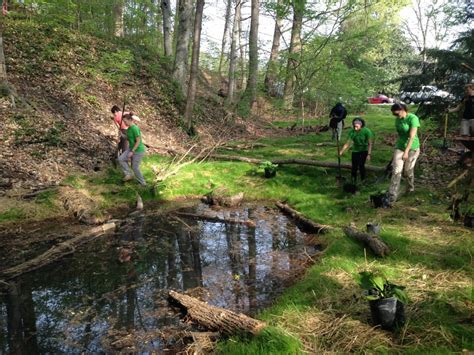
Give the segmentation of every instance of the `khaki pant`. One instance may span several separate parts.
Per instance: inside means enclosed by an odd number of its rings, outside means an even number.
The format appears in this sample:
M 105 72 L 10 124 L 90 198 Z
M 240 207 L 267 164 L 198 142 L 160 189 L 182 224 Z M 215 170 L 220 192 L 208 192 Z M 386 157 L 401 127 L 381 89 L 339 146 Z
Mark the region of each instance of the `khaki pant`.
M 141 153 L 135 153 L 132 155 L 131 162 L 132 169 L 134 173 L 137 180 L 141 185 L 146 186 L 145 180 L 140 170 L 140 164 L 145 154 L 145 152 Z M 119 156 L 118 161 L 126 177 L 127 176 L 133 176 L 132 172 L 128 163 L 128 155 L 131 150 L 127 149 Z
M 404 150 L 395 149 L 393 156 L 392 163 L 393 170 L 391 182 L 389 190 L 390 202 L 395 202 L 398 198 L 400 188 L 400 184 L 402 173 L 407 182 L 406 190 L 408 192 L 414 192 L 414 170 L 417 159 L 420 153 L 420 149 L 410 150 L 408 160 L 404 162 L 402 158 L 404 153 Z

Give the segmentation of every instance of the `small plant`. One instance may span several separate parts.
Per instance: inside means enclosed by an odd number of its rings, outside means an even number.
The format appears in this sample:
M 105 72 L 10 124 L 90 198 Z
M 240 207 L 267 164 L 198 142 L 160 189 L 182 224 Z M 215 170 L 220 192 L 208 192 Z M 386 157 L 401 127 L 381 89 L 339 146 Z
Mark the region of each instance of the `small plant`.
M 390 283 L 383 275 L 365 271 L 357 275 L 356 280 L 360 286 L 364 291 L 365 297 L 369 302 L 370 311 L 373 324 L 387 330 L 392 330 L 398 326 L 402 326 L 405 322 L 404 304 L 408 301 L 408 297 L 404 291 L 404 287 Z
M 365 298 L 370 301 L 374 301 L 394 297 L 404 304 L 408 302 L 408 298 L 404 290 L 405 287 L 396 285 L 389 282 L 383 275 L 370 272 L 366 271 L 362 271 L 357 275 L 356 280 L 361 288 L 365 290 Z
M 272 162 L 268 161 L 263 161 L 259 166 L 259 168 L 264 170 L 265 177 L 268 178 L 274 177 L 276 174 L 276 173 L 278 166 L 277 164 L 273 164 Z

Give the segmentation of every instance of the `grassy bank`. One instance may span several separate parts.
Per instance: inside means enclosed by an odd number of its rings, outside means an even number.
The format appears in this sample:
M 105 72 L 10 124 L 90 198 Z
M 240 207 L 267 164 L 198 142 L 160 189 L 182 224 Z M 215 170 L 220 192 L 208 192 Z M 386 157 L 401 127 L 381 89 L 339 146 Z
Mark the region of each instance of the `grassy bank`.
M 133 183 L 122 184 L 120 172 L 111 168 L 106 174 L 69 178 L 65 183 L 85 191 L 99 201 L 101 208 L 105 209 L 124 204 L 132 204 L 138 191 L 146 200 L 158 199 L 169 200 L 191 195 L 202 195 L 219 186 L 224 186 L 231 192 L 244 191 L 247 199 L 261 199 L 284 200 L 313 220 L 337 227 L 322 237 L 327 247 L 324 254 L 305 276 L 258 316 L 273 326 L 261 336 L 249 339 L 238 337 L 218 344 L 218 352 L 236 354 L 290 354 L 302 352 L 318 353 L 326 351 L 348 352 L 379 351 L 442 353 L 458 352 L 464 349 L 473 349 L 474 329 L 472 325 L 472 231 L 452 222 L 446 208 L 449 201 L 441 186 L 424 186 L 418 182 L 416 194 L 402 197 L 394 208 L 387 210 L 374 210 L 369 203 L 369 194 L 388 188 L 388 182 L 371 173 L 358 195 L 346 195 L 336 184 L 336 170 L 304 166 L 280 166 L 276 178 L 264 179 L 256 166 L 245 163 L 208 161 L 204 163 L 188 165 L 166 181 L 157 191 L 143 190 Z M 404 327 L 393 333 L 371 328 L 368 321 L 369 317 L 368 307 L 351 275 L 364 269 L 381 270 L 395 283 L 406 286 L 410 301 L 406 307 L 407 321 Z M 336 147 L 330 140 L 330 133 L 280 138 L 266 138 L 259 141 L 265 145 L 251 151 L 233 151 L 230 153 L 260 158 L 294 157 L 336 161 Z M 339 227 L 352 223 L 362 230 L 369 221 L 381 222 L 383 228 L 381 236 L 392 249 L 391 256 L 378 260 L 369 253 L 365 255 L 362 246 L 345 237 Z M 388 109 L 371 108 L 371 113 L 365 116 L 368 126 L 377 134 L 371 164 L 381 166 L 388 162 L 391 154 L 390 137 L 393 133 L 393 118 L 386 113 Z M 144 163 L 145 178 L 150 182 L 153 178 L 153 169 L 164 165 L 168 158 L 158 156 L 148 156 Z M 350 163 L 350 152 L 342 160 Z M 424 121 L 424 133 L 429 125 Z M 349 179 L 349 172 L 345 170 L 344 175 Z

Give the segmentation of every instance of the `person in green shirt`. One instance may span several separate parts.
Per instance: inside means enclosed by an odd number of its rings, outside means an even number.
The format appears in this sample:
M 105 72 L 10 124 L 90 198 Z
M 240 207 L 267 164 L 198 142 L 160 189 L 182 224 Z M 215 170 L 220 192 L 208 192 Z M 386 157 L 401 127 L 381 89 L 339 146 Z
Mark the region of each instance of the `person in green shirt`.
M 345 151 L 349 148 L 353 141 L 352 152 L 352 179 L 355 184 L 357 177 L 357 171 L 360 171 L 361 182 L 365 179 L 366 174 L 365 165 L 366 161 L 371 159 L 371 154 L 373 143 L 373 134 L 371 130 L 366 127 L 364 120 L 357 116 L 352 122 L 352 128 L 349 132 L 349 139 L 340 150 L 339 155 L 342 156 Z
M 409 113 L 407 105 L 400 103 L 396 103 L 391 106 L 391 111 L 395 118 L 395 127 L 398 134 L 392 161 L 393 172 L 388 195 L 390 203 L 394 203 L 398 198 L 402 173 L 406 179 L 406 193 L 414 192 L 414 170 L 417 159 L 420 153 L 420 142 L 417 133 L 420 123 L 419 119 L 414 113 Z
M 129 148 L 124 151 L 118 158 L 119 163 L 125 175 L 123 181 L 129 181 L 134 178 L 128 162 L 130 159 L 131 163 L 131 166 L 137 180 L 141 185 L 146 186 L 146 183 L 140 169 L 140 164 L 145 154 L 146 149 L 143 143 L 142 137 L 139 127 L 133 123 L 133 113 L 123 115 L 123 122 L 127 128 L 126 133 L 129 144 Z

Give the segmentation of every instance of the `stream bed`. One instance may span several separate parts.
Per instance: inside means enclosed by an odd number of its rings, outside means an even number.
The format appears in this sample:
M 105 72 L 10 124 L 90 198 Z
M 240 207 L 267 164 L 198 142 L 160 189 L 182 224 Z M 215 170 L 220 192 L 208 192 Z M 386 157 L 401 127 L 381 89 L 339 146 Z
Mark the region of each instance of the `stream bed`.
M 22 354 L 59 353 L 75 354 L 125 351 L 141 353 L 153 352 L 176 353 L 181 343 L 175 336 L 179 331 L 197 329 L 192 325 L 183 321 L 177 309 L 169 305 L 167 294 L 170 289 L 183 292 L 217 306 L 252 315 L 268 305 L 310 265 L 311 256 L 321 249 L 317 237 L 303 232 L 288 218 L 274 209 L 259 205 L 249 204 L 238 208 L 213 211 L 204 204 L 197 205 L 168 213 L 149 213 L 127 218 L 113 235 L 105 236 L 81 247 L 73 254 L 55 263 L 24 275 L 14 280 L 12 292 L 1 297 L 0 310 L 0 353 Z M 197 216 L 210 211 L 223 219 L 233 219 L 234 223 L 201 219 Z M 255 226 L 235 223 L 235 219 L 255 221 Z

